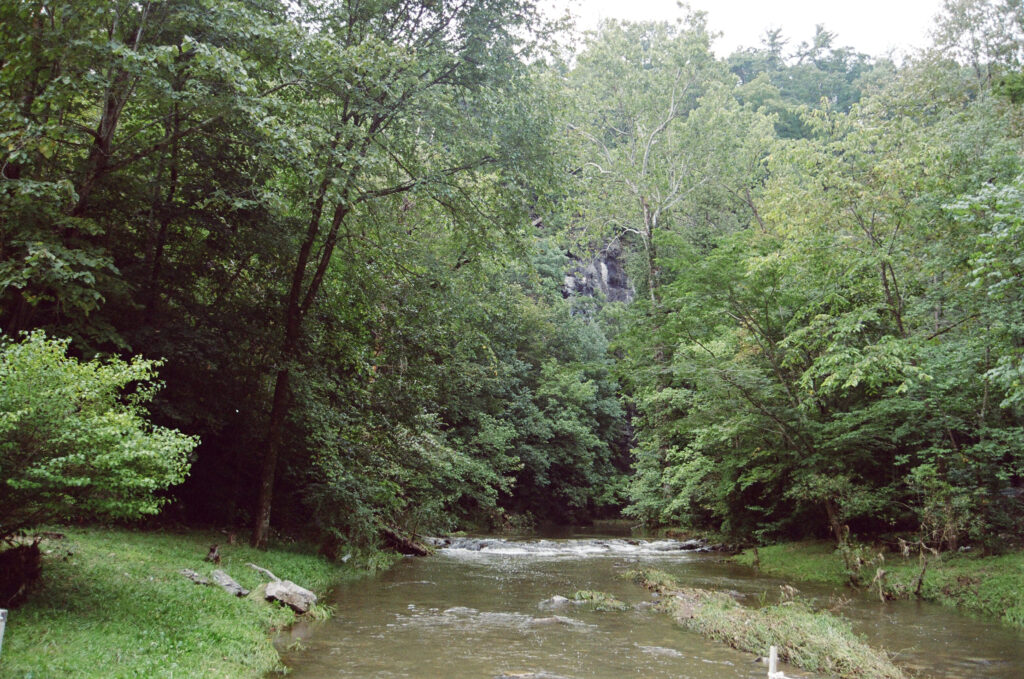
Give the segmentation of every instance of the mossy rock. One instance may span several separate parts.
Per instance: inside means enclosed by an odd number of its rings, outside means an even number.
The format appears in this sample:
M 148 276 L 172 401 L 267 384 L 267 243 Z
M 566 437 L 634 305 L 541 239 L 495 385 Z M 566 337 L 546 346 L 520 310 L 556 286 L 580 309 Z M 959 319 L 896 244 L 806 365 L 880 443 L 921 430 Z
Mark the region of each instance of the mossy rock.
M 588 590 L 580 590 L 573 594 L 572 599 L 579 602 L 585 602 L 593 604 L 594 610 L 603 611 L 622 611 L 631 609 L 629 605 L 604 592 Z

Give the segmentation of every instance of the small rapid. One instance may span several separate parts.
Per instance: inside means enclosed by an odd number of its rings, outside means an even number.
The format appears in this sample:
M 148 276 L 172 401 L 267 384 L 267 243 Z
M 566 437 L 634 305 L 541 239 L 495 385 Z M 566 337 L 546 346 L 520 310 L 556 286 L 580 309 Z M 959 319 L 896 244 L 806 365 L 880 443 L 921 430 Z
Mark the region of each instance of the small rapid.
M 330 602 L 337 614 L 325 623 L 296 626 L 278 641 L 294 678 L 353 677 L 457 679 L 515 677 L 579 679 L 764 679 L 767 670 L 750 655 L 681 630 L 654 608 L 654 597 L 621 576 L 630 569 L 646 566 L 662 569 L 686 585 L 727 591 L 745 606 L 778 599 L 780 580 L 759 576 L 747 568 L 729 563 L 702 542 L 586 535 L 568 539 L 451 538 L 436 541 L 437 555 L 427 558 L 406 558 L 377 577 L 338 588 Z M 996 623 L 971 619 L 941 607 L 917 602 L 881 602 L 846 590 L 800 585 L 801 595 L 819 606 L 830 606 L 840 596 L 851 599 L 841 611 L 868 642 L 889 652 L 917 677 L 970 677 L 974 679 L 1019 679 L 1024 668 L 1024 635 Z M 628 605 L 625 611 L 604 611 L 571 599 L 579 589 L 605 592 Z M 787 676 L 809 676 L 789 666 Z
M 430 541 L 448 556 L 455 557 L 466 556 L 466 553 L 483 556 L 571 559 L 599 556 L 608 557 L 650 557 L 667 556 L 677 559 L 680 552 L 710 552 L 711 548 L 701 540 L 677 541 L 673 540 L 607 539 L 580 539 L 519 541 L 495 538 L 463 538 L 435 538 Z

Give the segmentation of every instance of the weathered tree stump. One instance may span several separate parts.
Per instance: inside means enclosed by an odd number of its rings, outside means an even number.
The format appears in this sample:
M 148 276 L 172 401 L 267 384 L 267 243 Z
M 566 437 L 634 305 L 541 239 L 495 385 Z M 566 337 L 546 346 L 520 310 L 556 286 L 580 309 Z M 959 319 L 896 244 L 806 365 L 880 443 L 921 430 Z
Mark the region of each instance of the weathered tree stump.
M 403 535 L 396 530 L 388 527 L 386 527 L 381 531 L 386 543 L 401 554 L 420 556 L 429 556 L 433 553 L 431 549 L 425 545 L 408 536 Z
M 40 551 L 37 540 L 29 544 L 23 544 L 0 551 L 0 608 L 15 608 L 23 602 L 27 596 L 30 587 L 40 576 L 42 568 Z

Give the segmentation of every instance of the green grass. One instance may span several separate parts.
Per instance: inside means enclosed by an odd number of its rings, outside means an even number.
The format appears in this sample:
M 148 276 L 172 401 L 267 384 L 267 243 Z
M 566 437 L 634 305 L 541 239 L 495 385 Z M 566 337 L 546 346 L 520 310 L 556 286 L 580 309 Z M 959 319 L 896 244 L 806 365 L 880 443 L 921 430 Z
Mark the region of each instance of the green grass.
M 921 598 L 956 607 L 966 612 L 997 618 L 1019 629 L 1024 629 L 1024 551 L 1000 556 L 980 556 L 968 554 L 946 554 L 936 557 L 930 555 L 921 590 Z M 842 558 L 829 543 L 789 543 L 758 548 L 760 570 L 764 573 L 789 579 L 815 581 L 840 585 L 850 582 Z M 885 560 L 864 573 L 868 582 L 872 579 L 875 567 L 879 565 L 886 570 L 885 593 L 887 598 L 912 598 L 921 567 L 917 557 L 904 558 L 891 553 L 885 555 Z M 752 566 L 755 561 L 754 550 L 747 550 L 733 559 L 740 563 Z
M 921 592 L 922 598 L 956 607 L 969 612 L 998 618 L 1019 629 L 1024 629 L 1024 553 L 1019 552 L 1007 555 L 984 557 L 962 554 L 943 555 L 940 559 L 932 559 L 926 572 Z M 915 581 L 920 569 L 915 559 L 908 561 L 890 559 L 888 567 L 895 575 L 888 588 L 898 594 L 902 593 L 895 587 L 909 588 L 906 584 Z
M 815 611 L 802 602 L 792 602 L 746 609 L 725 593 L 681 587 L 665 574 L 657 571 L 640 571 L 630 574 L 647 588 L 660 593 L 662 598 L 661 607 L 672 615 L 682 627 L 744 651 L 766 656 L 770 646 L 778 646 L 780 659 L 809 671 L 847 679 L 901 679 L 904 675 L 885 654 L 873 649 L 858 638 L 846 620 L 825 611 Z
M 788 543 L 759 547 L 755 550 L 748 549 L 733 557 L 733 561 L 750 566 L 755 566 L 759 560 L 759 570 L 764 573 L 796 580 L 812 581 L 838 585 L 846 584 L 849 579 L 840 556 L 836 554 L 834 544 L 818 542 L 803 542 L 801 543 Z
M 221 542 L 222 568 L 246 588 L 255 591 L 265 580 L 245 563 L 252 562 L 323 595 L 330 586 L 359 574 L 355 567 L 335 565 L 320 557 L 288 548 L 261 551 L 240 545 L 225 545 L 224 535 L 211 532 L 139 532 L 116 529 L 59 529 L 67 539 L 45 540 L 40 545 L 44 552 L 43 575 L 25 604 L 10 613 L 0 661 L 0 675 L 7 679 L 139 678 L 260 677 L 281 665 L 269 634 L 295 621 L 292 610 L 263 601 L 257 593 L 240 599 L 216 587 L 195 585 L 177 572 L 187 567 L 207 576 L 215 566 L 203 560 L 211 543 Z

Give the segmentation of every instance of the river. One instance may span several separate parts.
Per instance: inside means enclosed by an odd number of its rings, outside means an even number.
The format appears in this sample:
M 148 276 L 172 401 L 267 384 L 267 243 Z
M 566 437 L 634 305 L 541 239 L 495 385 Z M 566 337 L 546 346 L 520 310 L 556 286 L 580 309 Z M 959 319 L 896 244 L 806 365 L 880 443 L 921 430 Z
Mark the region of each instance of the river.
M 460 541 L 430 558 L 406 558 L 379 576 L 339 588 L 331 601 L 337 614 L 326 623 L 299 624 L 278 642 L 293 679 L 340 677 L 421 678 L 562 677 L 604 679 L 640 677 L 647 679 L 764 679 L 768 671 L 754 657 L 681 630 L 649 606 L 653 596 L 620 576 L 624 571 L 641 566 L 663 569 L 685 585 L 731 591 L 746 605 L 777 600 L 782 581 L 757 575 L 751 569 L 725 562 L 720 554 L 681 550 L 675 541 L 578 534 L 569 539 Z M 893 653 L 898 664 L 918 676 L 981 679 L 1018 679 L 1024 675 L 1024 635 L 996 622 L 973 619 L 937 605 L 919 602 L 881 602 L 850 591 L 800 584 L 801 595 L 825 606 L 837 595 L 851 599 L 841 611 L 869 643 Z M 622 612 L 594 610 L 591 606 L 549 602 L 555 596 L 571 597 L 578 590 L 606 591 L 635 608 Z M 810 676 L 790 667 L 783 668 L 789 676 Z

